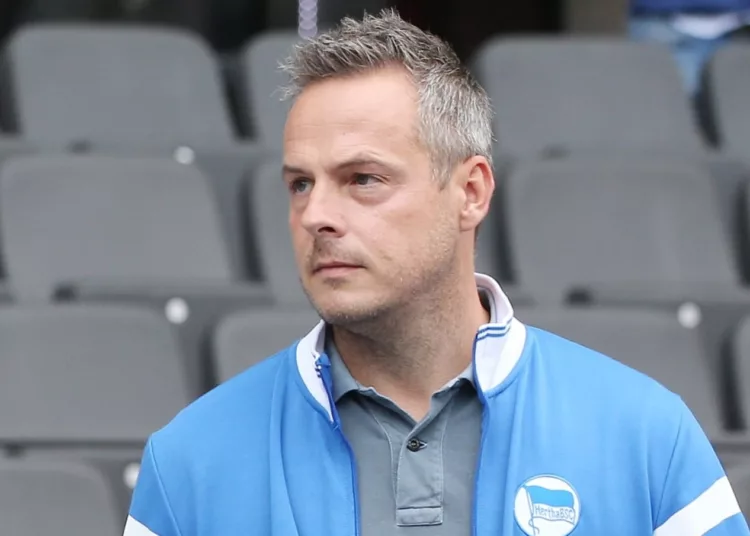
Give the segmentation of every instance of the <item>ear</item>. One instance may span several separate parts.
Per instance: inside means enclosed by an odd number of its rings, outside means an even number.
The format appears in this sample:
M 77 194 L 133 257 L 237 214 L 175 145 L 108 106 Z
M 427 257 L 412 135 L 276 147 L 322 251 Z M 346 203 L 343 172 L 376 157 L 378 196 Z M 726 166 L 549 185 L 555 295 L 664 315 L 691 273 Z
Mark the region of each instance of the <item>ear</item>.
M 482 156 L 475 156 L 466 160 L 460 167 L 463 180 L 459 182 L 463 191 L 463 203 L 460 214 L 460 227 L 462 231 L 469 231 L 477 228 L 488 213 L 495 187 L 494 175 L 491 166 L 486 158 Z

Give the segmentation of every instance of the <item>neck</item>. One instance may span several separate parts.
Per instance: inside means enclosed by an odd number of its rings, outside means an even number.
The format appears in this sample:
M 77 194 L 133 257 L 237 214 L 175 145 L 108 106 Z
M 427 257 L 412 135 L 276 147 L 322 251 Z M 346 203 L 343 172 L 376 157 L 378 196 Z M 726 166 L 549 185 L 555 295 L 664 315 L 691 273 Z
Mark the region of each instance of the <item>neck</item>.
M 352 375 L 361 384 L 375 389 L 382 395 L 389 398 L 416 420 L 423 418 L 429 410 L 432 395 L 468 367 L 472 360 L 474 338 L 479 327 L 489 321 L 489 315 L 481 305 L 473 275 L 458 284 L 445 285 L 442 292 L 433 293 L 423 300 L 413 300 L 409 306 L 362 325 L 333 327 L 333 337 L 337 348 Z

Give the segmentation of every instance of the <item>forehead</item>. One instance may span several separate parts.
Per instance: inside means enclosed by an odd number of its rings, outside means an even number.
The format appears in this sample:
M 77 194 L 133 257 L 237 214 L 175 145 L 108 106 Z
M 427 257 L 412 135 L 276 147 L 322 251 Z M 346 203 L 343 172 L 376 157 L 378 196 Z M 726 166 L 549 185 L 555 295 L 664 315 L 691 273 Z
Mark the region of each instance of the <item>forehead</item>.
M 344 152 L 348 149 L 359 150 L 366 148 L 377 152 L 399 154 L 420 148 L 417 139 L 417 91 L 407 73 L 402 68 L 388 67 L 365 73 L 315 82 L 303 90 L 290 110 L 284 137 L 285 152 L 313 152 L 324 154 Z

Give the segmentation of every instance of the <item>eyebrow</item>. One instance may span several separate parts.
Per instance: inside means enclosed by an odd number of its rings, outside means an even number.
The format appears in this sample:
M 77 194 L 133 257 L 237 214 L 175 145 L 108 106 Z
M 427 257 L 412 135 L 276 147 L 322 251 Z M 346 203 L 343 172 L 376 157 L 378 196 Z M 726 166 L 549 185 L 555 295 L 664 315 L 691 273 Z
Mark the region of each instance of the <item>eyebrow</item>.
M 284 164 L 282 167 L 282 175 L 307 175 L 308 173 L 303 169 L 299 167 Z
M 393 169 L 393 166 L 376 157 L 369 155 L 356 155 L 356 156 L 338 163 L 334 167 L 334 169 L 339 170 L 358 166 L 375 165 L 389 169 Z M 282 173 L 285 175 L 310 175 L 309 171 L 297 166 L 286 164 L 282 165 Z

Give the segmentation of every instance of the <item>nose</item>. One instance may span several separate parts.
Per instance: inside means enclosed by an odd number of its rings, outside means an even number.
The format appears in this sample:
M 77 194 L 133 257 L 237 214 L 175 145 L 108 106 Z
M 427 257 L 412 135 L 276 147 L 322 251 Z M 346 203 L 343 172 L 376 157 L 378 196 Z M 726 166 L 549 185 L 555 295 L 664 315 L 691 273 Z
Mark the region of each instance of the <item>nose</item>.
M 325 235 L 333 237 L 342 236 L 346 230 L 342 213 L 342 199 L 336 188 L 324 181 L 317 181 L 309 195 L 301 214 L 300 221 L 301 225 L 313 236 L 321 236 Z

